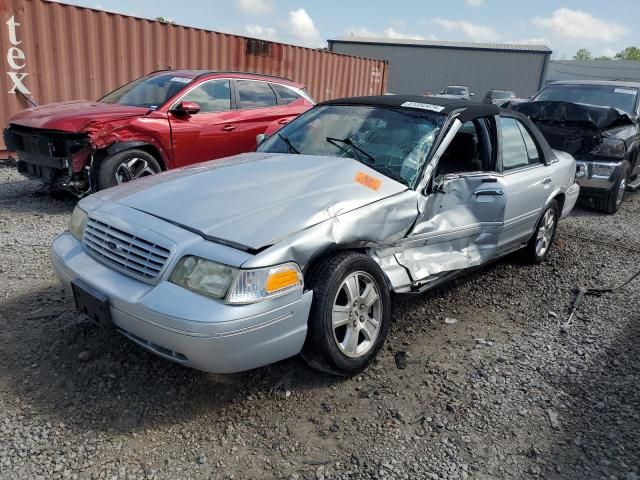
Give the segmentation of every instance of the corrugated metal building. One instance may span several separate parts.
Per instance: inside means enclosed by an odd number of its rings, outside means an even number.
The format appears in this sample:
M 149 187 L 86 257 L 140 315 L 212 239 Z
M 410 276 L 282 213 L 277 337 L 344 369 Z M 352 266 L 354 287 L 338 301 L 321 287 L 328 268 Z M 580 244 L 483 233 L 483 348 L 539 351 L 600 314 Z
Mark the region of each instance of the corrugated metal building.
M 521 97 L 526 97 L 536 92 L 542 86 L 551 51 L 547 46 L 535 45 L 404 40 L 347 36 L 329 40 L 329 49 L 334 52 L 386 60 L 389 62 L 388 92 L 399 94 L 423 94 L 429 91 L 435 93 L 439 92 L 448 85 L 463 85 L 469 87 L 477 96 L 482 96 L 490 89 L 500 89 L 511 90 Z
M 225 70 L 261 73 L 286 77 L 304 84 L 315 99 L 319 101 L 338 97 L 379 94 L 385 92 L 387 64 L 383 61 L 361 58 L 188 27 L 42 0 L 0 0 L 0 49 L 4 64 L 0 81 L 0 131 L 12 114 L 30 106 L 27 96 L 40 104 L 77 99 L 97 99 L 121 85 L 154 70 L 170 68 Z
M 635 81 L 640 82 L 640 61 L 616 60 L 552 60 L 549 65 L 546 78 L 547 83 L 552 81 L 561 80 L 606 80 Z

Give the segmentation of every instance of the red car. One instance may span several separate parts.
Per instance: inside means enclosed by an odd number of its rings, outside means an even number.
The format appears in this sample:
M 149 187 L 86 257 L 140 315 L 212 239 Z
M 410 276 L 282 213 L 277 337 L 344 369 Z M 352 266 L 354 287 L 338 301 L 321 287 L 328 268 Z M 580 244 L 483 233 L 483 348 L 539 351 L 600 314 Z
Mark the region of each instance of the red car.
M 315 104 L 302 85 L 283 78 L 248 73 L 178 70 L 155 72 L 123 86 L 96 101 L 77 101 L 56 103 L 25 110 L 10 118 L 5 134 L 5 143 L 8 149 L 17 153 L 19 170 L 28 176 L 42 179 L 54 189 L 66 189 L 80 196 L 124 182 L 164 170 L 250 151 L 256 148 L 256 135 L 263 133 L 271 133 Z

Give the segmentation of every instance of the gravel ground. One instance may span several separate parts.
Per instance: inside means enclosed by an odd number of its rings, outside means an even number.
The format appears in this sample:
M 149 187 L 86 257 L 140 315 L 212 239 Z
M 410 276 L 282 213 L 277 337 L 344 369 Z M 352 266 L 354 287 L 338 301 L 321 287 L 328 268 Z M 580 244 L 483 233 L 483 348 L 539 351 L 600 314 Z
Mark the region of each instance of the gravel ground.
M 237 375 L 215 375 L 189 370 L 153 356 L 117 334 L 105 337 L 73 311 L 72 301 L 57 284 L 48 261 L 48 247 L 55 235 L 64 229 L 74 202 L 37 195 L 38 183 L 22 179 L 14 169 L 0 163 L 0 479 L 98 478 L 119 479 L 336 479 L 392 478 L 409 479 L 524 478 L 637 480 L 640 476 L 640 299 L 637 293 L 640 281 L 618 292 L 602 297 L 589 297 L 573 325 L 564 334 L 559 328 L 575 286 L 606 286 L 620 283 L 638 268 L 640 245 L 640 194 L 631 194 L 618 214 L 610 217 L 579 209 L 561 224 L 554 251 L 548 263 L 533 267 L 508 258 L 428 294 L 395 302 L 394 322 L 385 349 L 369 372 L 352 379 L 338 379 L 314 372 L 298 358 Z M 397 351 L 407 351 L 408 366 L 398 370 L 393 359 Z

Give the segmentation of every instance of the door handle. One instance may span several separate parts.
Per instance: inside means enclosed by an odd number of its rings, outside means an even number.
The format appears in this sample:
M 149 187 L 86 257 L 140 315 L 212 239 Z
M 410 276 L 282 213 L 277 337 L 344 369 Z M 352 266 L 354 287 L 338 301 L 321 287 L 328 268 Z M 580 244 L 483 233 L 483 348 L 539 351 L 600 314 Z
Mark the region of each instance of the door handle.
M 236 128 L 236 126 L 232 125 L 226 125 L 222 127 L 222 130 L 228 132 L 234 131 Z
M 473 195 L 480 196 L 499 196 L 504 195 L 504 190 L 502 189 L 484 189 L 480 190 L 476 190 Z
M 552 177 L 547 177 L 542 180 L 542 183 L 546 185 L 547 184 L 551 183 L 552 181 Z

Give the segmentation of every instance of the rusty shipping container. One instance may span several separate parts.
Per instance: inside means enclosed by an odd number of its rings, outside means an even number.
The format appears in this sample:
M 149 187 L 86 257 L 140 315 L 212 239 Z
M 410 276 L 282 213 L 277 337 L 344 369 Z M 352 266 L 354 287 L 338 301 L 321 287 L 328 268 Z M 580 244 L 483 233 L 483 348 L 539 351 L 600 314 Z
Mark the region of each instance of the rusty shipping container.
M 9 117 L 20 110 L 30 107 L 30 100 L 38 104 L 81 99 L 95 100 L 119 86 L 154 70 L 173 68 L 245 71 L 282 76 L 303 83 L 317 101 L 341 97 L 385 93 L 388 64 L 384 61 L 331 53 L 327 51 L 259 40 L 228 34 L 165 23 L 45 0 L 0 0 L 0 11 L 3 31 L 0 37 L 0 46 L 6 66 L 0 78 L 0 127 L 4 128 Z

